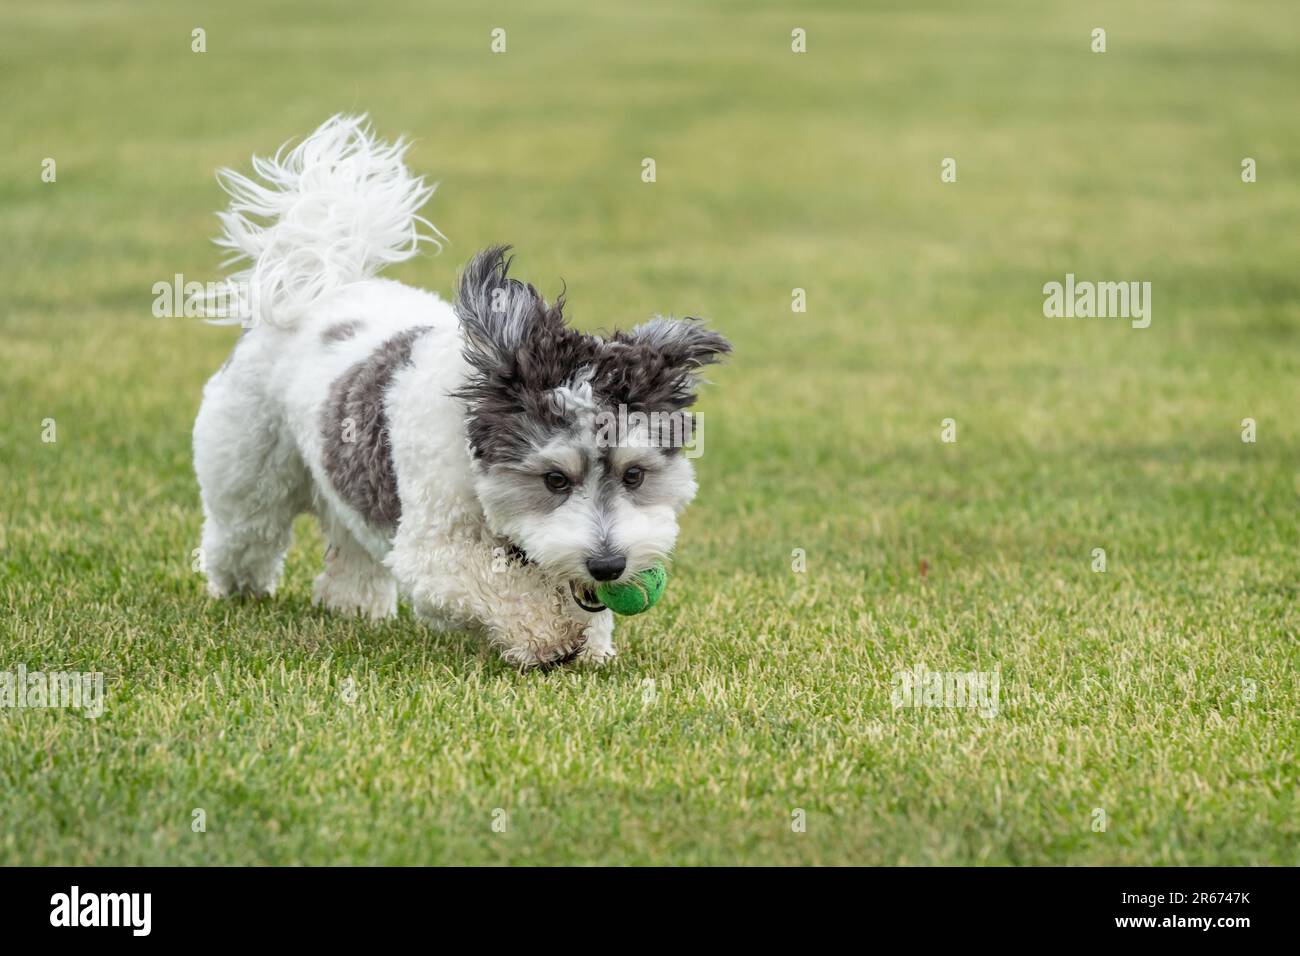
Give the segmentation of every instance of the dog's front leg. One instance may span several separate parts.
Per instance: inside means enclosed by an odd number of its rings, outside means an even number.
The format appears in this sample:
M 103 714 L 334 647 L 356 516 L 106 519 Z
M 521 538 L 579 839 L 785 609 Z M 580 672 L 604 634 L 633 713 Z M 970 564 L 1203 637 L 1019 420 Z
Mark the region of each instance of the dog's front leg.
M 577 660 L 585 664 L 600 665 L 612 660 L 616 653 L 612 638 L 614 623 L 614 614 L 607 609 L 596 614 L 588 614 L 590 622 L 587 626 L 585 639 L 582 647 L 577 656 Z
M 422 615 L 479 625 L 507 661 L 525 667 L 552 664 L 574 659 L 589 663 L 603 663 L 613 656 L 611 611 L 593 614 L 580 608 L 572 599 L 567 584 L 549 580 L 536 566 L 506 559 L 496 542 L 473 539 L 445 540 L 432 547 L 399 533 L 388 563 L 404 592 Z

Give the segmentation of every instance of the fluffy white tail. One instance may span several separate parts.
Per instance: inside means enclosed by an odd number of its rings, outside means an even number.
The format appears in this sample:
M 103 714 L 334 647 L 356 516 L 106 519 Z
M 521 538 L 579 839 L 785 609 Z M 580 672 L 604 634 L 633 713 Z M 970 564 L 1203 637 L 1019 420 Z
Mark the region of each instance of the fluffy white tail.
M 425 240 L 441 249 L 443 235 L 418 213 L 437 187 L 410 173 L 403 161 L 409 145 L 400 139 L 391 144 L 378 141 L 365 116 L 335 115 L 286 153 L 287 143 L 271 158 L 253 157 L 253 179 L 227 168 L 217 171 L 218 180 L 231 199 L 228 211 L 217 213 L 224 229 L 215 242 L 230 251 L 225 267 L 246 261 L 246 266 L 228 277 L 217 296 L 208 295 L 205 313 L 218 323 L 266 323 L 284 328 L 293 326 L 323 297 L 344 285 L 374 276 L 387 265 L 412 258 Z M 215 297 L 221 307 L 211 307 Z

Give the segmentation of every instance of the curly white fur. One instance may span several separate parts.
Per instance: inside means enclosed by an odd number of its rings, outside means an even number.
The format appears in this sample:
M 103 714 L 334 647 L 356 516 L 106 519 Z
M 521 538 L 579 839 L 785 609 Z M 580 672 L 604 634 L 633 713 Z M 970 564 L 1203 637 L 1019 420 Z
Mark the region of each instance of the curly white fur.
M 286 153 L 287 143 L 271 158 L 253 157 L 254 178 L 224 167 L 216 177 L 231 199 L 228 211 L 217 213 L 224 229 L 215 243 L 231 252 L 225 264 L 250 263 L 230 276 L 218 297 L 226 309 L 237 308 L 236 315 L 212 320 L 228 324 L 252 313 L 259 322 L 286 327 L 296 322 L 331 293 L 347 284 L 375 276 L 386 266 L 411 258 L 425 241 L 441 248 L 442 234 L 418 213 L 437 187 L 411 175 L 403 160 L 409 144 L 400 139 L 389 145 L 378 140 L 364 117 L 336 115 Z

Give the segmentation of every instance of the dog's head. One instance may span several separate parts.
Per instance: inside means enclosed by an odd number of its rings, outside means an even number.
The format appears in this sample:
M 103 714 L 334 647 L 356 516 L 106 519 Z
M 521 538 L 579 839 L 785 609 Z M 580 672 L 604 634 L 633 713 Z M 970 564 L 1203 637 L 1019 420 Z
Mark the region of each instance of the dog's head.
M 694 403 L 699 370 L 730 352 L 729 342 L 694 319 L 657 319 L 607 337 L 580 333 L 564 324 L 562 295 L 549 306 L 534 287 L 508 277 L 508 247 L 495 247 L 476 255 L 461 275 L 456 304 L 471 376 L 457 394 L 468 406 L 468 438 L 475 465 L 476 490 L 492 531 L 510 540 L 545 571 L 572 584 L 592 604 L 597 582 L 624 580 L 670 555 L 678 532 L 677 517 L 697 492 L 694 472 L 686 450 L 698 447 L 697 424 L 687 410 Z

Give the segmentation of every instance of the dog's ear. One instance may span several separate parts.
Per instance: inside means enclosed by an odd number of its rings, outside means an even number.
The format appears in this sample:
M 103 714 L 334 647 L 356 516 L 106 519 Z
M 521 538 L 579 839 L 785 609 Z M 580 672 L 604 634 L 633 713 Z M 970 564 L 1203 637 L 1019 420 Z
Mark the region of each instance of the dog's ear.
M 454 309 L 462 327 L 465 357 L 481 377 L 508 375 L 516 366 L 526 345 L 544 330 L 558 331 L 563 329 L 563 293 L 549 308 L 535 287 L 508 277 L 510 246 L 496 246 L 483 250 L 471 260 L 461 274 Z
M 451 394 L 463 401 L 468 412 L 467 434 L 476 459 L 499 461 L 518 457 L 535 444 L 541 431 L 562 424 L 563 417 L 552 401 L 552 389 L 559 385 L 595 351 L 595 343 L 565 325 L 562 313 L 565 298 L 562 293 L 549 307 L 534 286 L 509 278 L 509 246 L 489 247 L 474 257 L 461 274 L 454 308 L 462 329 L 462 352 L 472 371 L 465 382 Z
M 701 319 L 689 317 L 680 320 L 658 316 L 637 326 L 626 333 L 626 339 L 633 343 L 647 346 L 663 356 L 668 364 L 675 367 L 692 370 L 721 361 L 732 350 L 729 341 L 719 333 L 707 327 Z
M 614 337 L 613 341 L 630 346 L 642 354 L 643 358 L 624 372 L 630 380 L 624 383 L 629 398 L 649 407 L 682 408 L 693 404 L 700 381 L 698 371 L 708 365 L 722 361 L 731 351 L 731 345 L 725 337 L 706 326 L 702 320 L 690 317 L 679 320 L 661 317 L 656 317 Z

